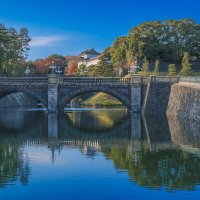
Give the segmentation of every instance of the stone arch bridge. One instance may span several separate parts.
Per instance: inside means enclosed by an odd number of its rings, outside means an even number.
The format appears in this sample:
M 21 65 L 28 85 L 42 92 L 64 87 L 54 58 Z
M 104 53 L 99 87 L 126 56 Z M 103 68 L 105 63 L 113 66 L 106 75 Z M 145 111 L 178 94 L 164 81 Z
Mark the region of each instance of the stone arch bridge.
M 120 100 L 128 108 L 133 112 L 141 112 L 142 108 L 145 109 L 149 105 L 162 102 L 164 106 L 160 106 L 166 109 L 166 96 L 169 97 L 170 89 L 172 84 L 178 82 L 178 77 L 157 77 L 143 78 L 140 76 L 133 76 L 130 78 L 117 78 L 81 77 L 59 77 L 54 75 L 47 77 L 18 77 L 20 78 L 12 77 L 0 78 L 0 98 L 12 93 L 19 92 L 24 92 L 28 94 L 42 103 L 47 108 L 49 112 L 54 112 L 63 110 L 66 103 L 73 99 L 75 97 L 81 94 L 89 92 L 104 92 L 113 96 Z

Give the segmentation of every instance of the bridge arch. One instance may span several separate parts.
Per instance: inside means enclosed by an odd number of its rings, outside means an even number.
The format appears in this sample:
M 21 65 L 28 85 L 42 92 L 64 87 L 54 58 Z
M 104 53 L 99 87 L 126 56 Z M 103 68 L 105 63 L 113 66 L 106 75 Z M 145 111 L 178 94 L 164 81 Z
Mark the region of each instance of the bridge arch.
M 130 107 L 130 99 L 124 94 L 123 94 L 116 90 L 108 88 L 109 87 L 99 86 L 90 86 L 88 87 L 80 88 L 70 91 L 65 95 L 59 98 L 58 104 L 59 110 L 64 110 L 64 106 L 66 105 L 66 102 L 70 102 L 75 97 L 85 93 L 94 92 L 103 92 L 110 95 L 114 97 L 120 101 L 128 108 Z
M 8 90 L 10 89 L 4 89 L 6 90 L 1 90 L 0 95 L 0 99 L 7 96 L 8 95 L 21 92 L 26 94 L 30 96 L 31 98 L 36 100 L 37 101 L 41 102 L 46 109 L 47 107 L 47 101 L 45 101 L 45 99 L 39 95 L 37 93 L 27 89 L 14 89 Z

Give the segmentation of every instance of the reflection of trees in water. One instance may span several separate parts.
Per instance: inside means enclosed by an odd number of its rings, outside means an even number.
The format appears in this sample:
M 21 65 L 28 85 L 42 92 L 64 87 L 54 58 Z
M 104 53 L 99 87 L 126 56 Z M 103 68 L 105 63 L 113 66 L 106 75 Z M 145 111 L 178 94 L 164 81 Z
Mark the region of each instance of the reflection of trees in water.
M 28 177 L 30 174 L 30 169 L 28 159 L 24 153 L 22 148 L 20 144 L 2 143 L 0 146 L 0 187 L 4 187 L 8 184 L 10 184 L 17 181 L 20 181 L 21 184 L 27 184 L 28 182 Z
M 42 113 L 27 112 L 25 113 L 21 112 L 21 117 L 15 122 L 15 118 L 9 118 L 9 114 L 4 118 L 4 114 L 0 114 L 0 139 L 1 143 L 0 148 L 0 186 L 4 187 L 8 184 L 19 180 L 23 184 L 27 184 L 30 171 L 28 160 L 24 154 L 22 144 L 32 145 L 32 142 L 45 145 L 53 152 L 58 151 L 60 152 L 64 147 L 79 148 L 84 155 L 94 157 L 97 151 L 102 151 L 106 157 L 112 160 L 118 170 L 127 170 L 132 181 L 137 182 L 139 185 L 149 187 L 164 187 L 168 190 L 177 189 L 194 189 L 196 184 L 200 181 L 200 158 L 185 151 L 181 151 L 179 147 L 175 145 L 171 146 L 170 139 L 176 142 L 176 144 L 192 144 L 192 146 L 199 147 L 199 124 L 195 125 L 192 123 L 181 122 L 173 119 L 169 119 L 169 127 L 165 116 L 147 116 L 143 120 L 143 125 L 141 129 L 141 140 L 136 141 L 133 136 L 135 130 L 131 120 L 134 119 L 124 113 L 119 112 L 103 113 L 99 114 L 94 112 L 85 114 L 71 114 L 72 118 L 65 114 L 58 116 L 58 120 L 53 120 L 58 126 L 57 133 L 53 134 L 54 138 L 48 138 L 47 117 Z M 55 158 L 52 152 L 52 162 Z M 95 130 L 95 122 L 98 126 Z M 90 120 L 93 116 L 96 119 Z M 12 124 L 16 123 L 16 127 Z M 169 144 L 165 146 L 164 143 Z M 92 129 L 87 127 L 93 127 Z
M 28 178 L 30 174 L 30 170 L 29 163 L 27 156 L 24 152 L 23 145 L 26 144 L 31 145 L 33 141 L 37 140 L 42 140 L 46 142 L 47 134 L 47 130 L 46 123 L 47 121 L 43 113 L 29 112 L 24 112 L 21 110 L 8 109 L 10 110 L 2 110 L 0 117 L 0 177 L 0 187 L 6 187 L 6 185 L 15 183 L 19 181 L 22 184 L 28 184 Z
M 144 146 L 141 139 L 141 150 L 135 149 L 134 144 L 131 148 L 130 145 L 116 145 L 118 144 L 107 146 L 101 143 L 101 150 L 105 155 L 108 158 L 112 159 L 117 169 L 122 170 L 127 170 L 132 181 L 137 182 L 139 185 L 148 187 L 159 188 L 163 187 L 167 190 L 174 190 L 178 189 L 183 190 L 190 190 L 195 189 L 196 184 L 200 183 L 200 157 L 187 151 L 180 150 L 180 146 L 173 145 L 170 141 L 172 137 L 178 144 L 184 144 L 185 142 L 197 145 L 200 140 L 194 142 L 198 138 L 199 140 L 199 123 L 192 123 L 173 119 L 169 119 L 169 127 L 166 116 L 157 116 L 147 115 L 143 120 L 142 137 L 144 140 L 146 137 L 150 147 Z
M 127 147 L 122 148 L 116 145 L 109 148 L 103 149 L 102 150 L 107 157 L 113 160 L 114 164 L 117 169 L 124 170 L 128 170 L 128 173 L 132 181 L 136 182 L 142 186 L 157 188 L 164 187 L 168 190 L 174 190 L 176 189 L 185 190 L 183 189 L 190 190 L 194 189 L 196 184 L 200 182 L 200 158 L 196 157 L 196 156 L 189 153 L 174 149 L 162 150 L 157 152 L 153 152 L 146 150 L 138 152 L 134 152 L 130 153 L 129 148 Z

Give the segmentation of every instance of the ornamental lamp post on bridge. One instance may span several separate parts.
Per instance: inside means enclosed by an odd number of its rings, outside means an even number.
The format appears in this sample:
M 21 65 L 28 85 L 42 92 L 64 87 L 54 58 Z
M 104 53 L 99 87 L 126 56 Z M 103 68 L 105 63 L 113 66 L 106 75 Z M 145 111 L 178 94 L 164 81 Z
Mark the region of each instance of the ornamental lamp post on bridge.
M 62 68 L 60 67 L 62 66 L 58 66 L 56 69 L 56 71 L 55 71 L 58 76 L 61 76 L 63 72 Z
M 31 71 L 29 67 L 26 67 L 25 74 L 27 77 L 29 76 Z
M 50 76 L 54 76 L 56 75 L 55 71 L 56 73 L 56 68 L 57 68 L 55 64 L 54 65 L 54 61 L 52 61 L 49 67 L 49 72 Z

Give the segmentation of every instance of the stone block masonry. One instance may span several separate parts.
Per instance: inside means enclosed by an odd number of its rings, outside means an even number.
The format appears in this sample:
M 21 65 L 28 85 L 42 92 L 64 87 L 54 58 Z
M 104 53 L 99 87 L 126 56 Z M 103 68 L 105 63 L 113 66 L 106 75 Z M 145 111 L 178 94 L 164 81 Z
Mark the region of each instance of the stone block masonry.
M 171 87 L 173 84 L 178 82 L 178 77 L 156 77 L 152 76 L 145 89 L 146 89 L 146 92 L 144 92 L 145 96 L 143 96 L 142 108 L 142 112 L 145 113 L 166 113 L 167 108 L 170 95 L 171 91 Z
M 57 112 L 58 104 L 58 80 L 56 76 L 49 76 L 48 81 L 48 111 L 51 112 Z
M 133 77 L 132 75 L 131 79 L 130 92 L 130 110 L 135 113 L 139 113 L 141 112 L 142 102 L 142 78 L 140 76 L 136 77 L 138 76 Z
M 171 86 L 178 81 L 178 77 L 146 77 L 146 78 L 136 75 L 131 76 L 131 78 L 126 78 L 118 77 L 114 78 L 106 77 L 59 77 L 55 75 L 50 75 L 49 77 L 37 78 L 26 77 L 14 78 L 0 78 L 0 97 L 5 97 L 6 95 L 18 92 L 22 92 L 27 93 L 45 106 L 49 112 L 55 112 L 64 110 L 64 106 L 69 102 L 75 97 L 81 94 L 91 92 L 104 92 L 111 95 L 118 99 L 132 112 L 139 112 L 143 109 L 144 112 L 151 113 L 166 113 L 169 98 L 171 90 Z
M 167 114 L 170 115 L 176 116 L 179 118 L 188 118 L 194 120 L 200 120 L 200 83 L 182 82 L 173 85 L 171 89 L 171 93 L 170 95 L 169 102 L 167 110 Z

